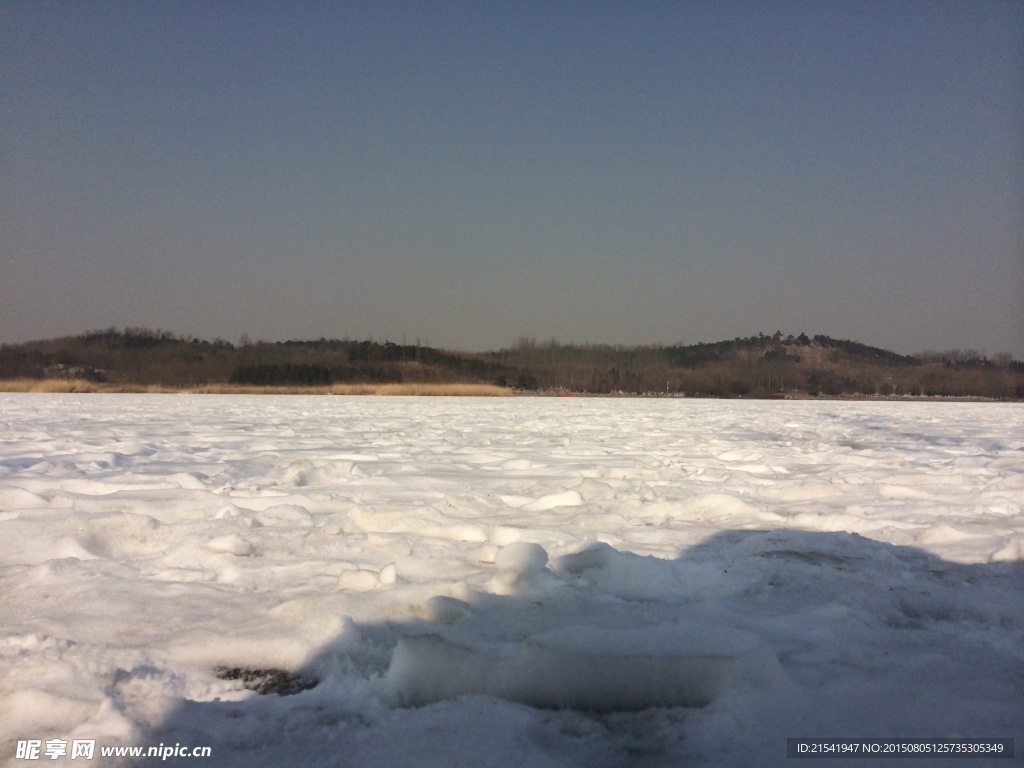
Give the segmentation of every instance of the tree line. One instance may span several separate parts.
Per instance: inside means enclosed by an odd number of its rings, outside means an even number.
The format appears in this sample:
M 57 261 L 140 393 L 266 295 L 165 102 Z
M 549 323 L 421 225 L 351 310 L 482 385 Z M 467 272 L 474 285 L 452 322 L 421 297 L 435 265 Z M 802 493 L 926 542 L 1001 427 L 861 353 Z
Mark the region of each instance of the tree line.
M 220 338 L 210 341 L 143 328 L 93 330 L 82 335 L 0 346 L 0 379 L 31 378 L 82 378 L 98 382 L 198 386 L 221 383 L 275 386 L 307 386 L 342 383 L 493 383 L 518 389 L 593 394 L 648 394 L 727 397 L 849 396 L 931 396 L 1024 399 L 1024 364 L 1003 353 L 990 358 L 972 349 L 904 355 L 852 341 L 823 336 L 767 334 L 693 345 L 647 346 L 582 345 L 523 338 L 509 348 L 479 353 L 456 352 L 423 345 L 365 340 L 329 339 L 277 342 L 242 340 L 235 345 Z

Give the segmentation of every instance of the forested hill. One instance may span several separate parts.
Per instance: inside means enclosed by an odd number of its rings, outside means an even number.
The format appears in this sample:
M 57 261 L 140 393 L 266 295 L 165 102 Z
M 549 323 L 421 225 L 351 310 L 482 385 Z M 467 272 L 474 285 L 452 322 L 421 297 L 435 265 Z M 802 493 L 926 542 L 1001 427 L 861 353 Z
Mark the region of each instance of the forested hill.
M 589 394 L 677 394 L 725 397 L 774 397 L 798 395 L 907 395 L 1024 399 L 1024 363 L 1001 354 L 991 358 L 970 350 L 906 356 L 856 342 L 820 336 L 765 335 L 684 346 L 625 346 L 565 344 L 522 339 L 512 348 L 480 353 L 454 352 L 417 344 L 329 339 L 281 342 L 204 340 L 141 328 L 110 329 L 69 337 L 0 346 L 0 379 L 37 378 L 81 378 L 97 382 L 187 387 L 214 384 L 302 386 L 344 383 L 423 382 L 486 382 L 527 390 L 575 392 Z

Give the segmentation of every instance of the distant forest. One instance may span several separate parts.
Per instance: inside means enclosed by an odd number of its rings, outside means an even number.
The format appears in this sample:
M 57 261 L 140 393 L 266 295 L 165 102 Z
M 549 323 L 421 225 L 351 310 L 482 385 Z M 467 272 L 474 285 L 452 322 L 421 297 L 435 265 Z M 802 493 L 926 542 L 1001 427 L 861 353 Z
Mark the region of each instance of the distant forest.
M 1024 399 L 1024 364 L 1003 353 L 992 358 L 971 349 L 905 356 L 852 341 L 818 336 L 773 334 L 683 346 L 625 346 L 568 344 L 524 338 L 512 347 L 491 352 L 469 353 L 391 342 L 326 339 L 288 342 L 203 340 L 145 328 L 112 328 L 70 337 L 0 346 L 0 379 L 76 378 L 99 382 L 183 387 L 222 384 L 281 386 L 326 385 L 340 383 L 490 383 L 526 391 L 590 394 L 675 395 L 718 397 L 865 396 L 913 396 Z

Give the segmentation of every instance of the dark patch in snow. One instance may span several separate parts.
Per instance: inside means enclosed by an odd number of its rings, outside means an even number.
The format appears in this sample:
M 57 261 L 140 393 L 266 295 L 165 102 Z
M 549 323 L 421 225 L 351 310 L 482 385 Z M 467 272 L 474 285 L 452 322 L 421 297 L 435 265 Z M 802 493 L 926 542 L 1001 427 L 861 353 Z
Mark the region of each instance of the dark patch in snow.
M 293 695 L 314 688 L 319 681 L 278 668 L 255 669 L 242 667 L 218 667 L 214 670 L 218 678 L 224 680 L 240 680 L 245 688 L 261 695 L 275 694 L 282 696 Z

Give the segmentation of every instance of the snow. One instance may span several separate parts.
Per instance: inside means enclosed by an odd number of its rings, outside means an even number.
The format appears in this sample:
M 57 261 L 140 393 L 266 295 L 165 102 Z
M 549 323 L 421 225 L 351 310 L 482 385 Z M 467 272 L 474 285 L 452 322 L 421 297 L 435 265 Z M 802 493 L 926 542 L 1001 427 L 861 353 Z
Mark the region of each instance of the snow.
M 29 765 L 14 756 L 18 739 L 96 739 L 98 745 L 210 745 L 216 766 L 786 765 L 786 737 L 1014 737 L 1019 761 L 1024 742 L 1024 408 L 1017 404 L 703 401 L 674 399 L 496 399 L 3 394 L 0 402 L 0 765 Z M 317 685 L 292 695 L 259 695 L 218 669 L 286 670 Z

